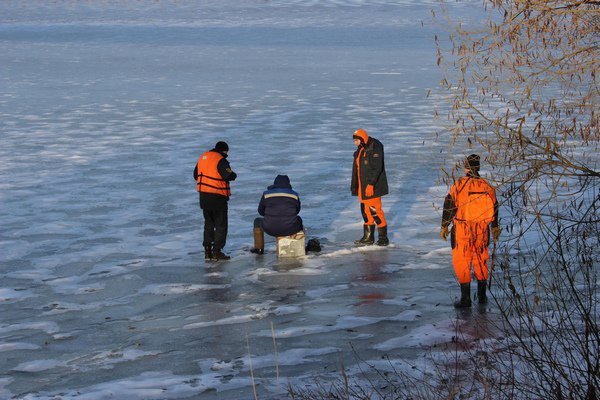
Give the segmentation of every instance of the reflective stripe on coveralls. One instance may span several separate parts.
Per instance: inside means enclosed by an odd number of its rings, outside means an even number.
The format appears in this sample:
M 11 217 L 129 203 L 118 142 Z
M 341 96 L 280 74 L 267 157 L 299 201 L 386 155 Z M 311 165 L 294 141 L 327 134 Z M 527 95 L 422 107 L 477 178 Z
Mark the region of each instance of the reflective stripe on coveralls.
M 222 178 L 218 170 L 218 164 L 223 157 L 219 152 L 213 151 L 208 151 L 201 155 L 197 163 L 197 171 L 198 175 L 197 182 L 197 186 L 196 190 L 199 192 L 218 194 L 224 196 L 230 196 L 231 194 L 229 183 Z

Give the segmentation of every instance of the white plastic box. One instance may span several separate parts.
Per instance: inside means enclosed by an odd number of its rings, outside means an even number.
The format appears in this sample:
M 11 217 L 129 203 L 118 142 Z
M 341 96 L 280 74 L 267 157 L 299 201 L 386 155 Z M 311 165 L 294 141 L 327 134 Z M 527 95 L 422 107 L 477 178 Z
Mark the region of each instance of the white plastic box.
M 305 256 L 305 235 L 303 231 L 294 234 L 289 236 L 277 237 L 277 251 L 278 257 L 289 258 Z

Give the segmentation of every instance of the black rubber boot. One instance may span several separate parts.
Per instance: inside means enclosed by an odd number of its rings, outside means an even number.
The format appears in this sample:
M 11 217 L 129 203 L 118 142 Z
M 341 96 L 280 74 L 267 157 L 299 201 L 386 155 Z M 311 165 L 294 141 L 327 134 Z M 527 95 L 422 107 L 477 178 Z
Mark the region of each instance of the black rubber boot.
M 472 306 L 472 303 L 470 297 L 470 283 L 471 282 L 467 283 L 460 284 L 461 293 L 461 297 L 460 300 L 454 303 L 454 307 L 457 308 L 468 308 Z
M 372 245 L 374 242 L 375 225 L 363 225 L 364 233 L 362 238 L 358 240 L 355 241 L 355 244 L 360 245 Z
M 478 291 L 477 289 L 478 296 L 478 300 L 479 304 L 486 304 L 487 302 L 486 288 L 487 284 L 487 280 L 478 280 Z
M 262 229 L 257 227 L 255 227 L 253 232 L 254 236 L 254 247 L 255 248 L 251 249 L 251 253 L 257 254 L 262 255 L 260 254 L 264 254 L 264 233 Z
M 389 244 L 389 240 L 387 236 L 387 224 L 386 226 L 379 228 L 378 226 L 378 236 L 377 245 L 380 246 L 386 246 Z
M 215 249 L 212 253 L 212 259 L 215 260 L 230 260 L 231 257 L 225 254 L 219 249 Z
M 212 246 L 206 246 L 204 247 L 205 253 L 205 260 L 208 260 L 212 259 Z

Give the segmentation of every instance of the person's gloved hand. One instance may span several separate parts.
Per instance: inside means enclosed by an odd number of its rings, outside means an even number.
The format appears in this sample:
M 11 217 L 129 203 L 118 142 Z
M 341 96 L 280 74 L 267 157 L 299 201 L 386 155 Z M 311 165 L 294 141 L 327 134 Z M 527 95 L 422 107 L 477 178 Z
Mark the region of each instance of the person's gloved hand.
M 374 189 L 373 185 L 369 184 L 368 184 L 365 189 L 365 193 L 366 197 L 372 197 L 374 193 Z
M 499 238 L 501 233 L 501 229 L 498 225 L 497 227 L 492 227 L 492 234 L 494 241 L 497 241 Z
M 449 230 L 447 226 L 446 227 L 442 227 L 440 231 L 440 237 L 445 241 L 447 241 L 447 238 L 449 234 Z

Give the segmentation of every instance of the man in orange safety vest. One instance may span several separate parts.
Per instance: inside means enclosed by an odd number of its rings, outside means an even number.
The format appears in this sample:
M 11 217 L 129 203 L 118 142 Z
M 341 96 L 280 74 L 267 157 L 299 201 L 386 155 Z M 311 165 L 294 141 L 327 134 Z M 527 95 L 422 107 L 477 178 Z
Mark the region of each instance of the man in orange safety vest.
M 219 141 L 212 150 L 205 152 L 199 157 L 194 170 L 194 178 L 197 183 L 196 188 L 199 193 L 199 201 L 200 207 L 203 211 L 204 221 L 204 230 L 203 243 L 206 260 L 229 260 L 230 256 L 224 254 L 222 250 L 225 246 L 228 227 L 228 201 L 231 194 L 230 181 L 236 180 L 237 174 L 233 172 L 227 159 L 229 148 L 226 142 Z

